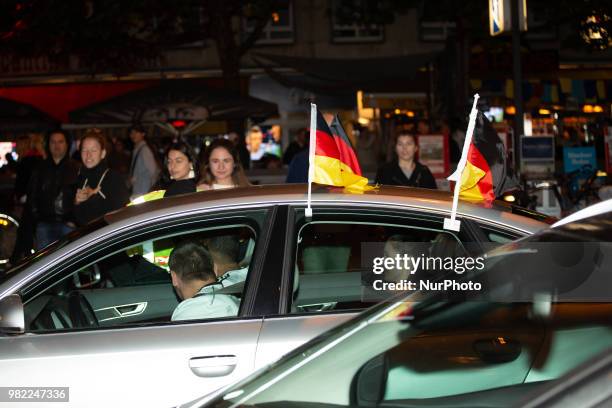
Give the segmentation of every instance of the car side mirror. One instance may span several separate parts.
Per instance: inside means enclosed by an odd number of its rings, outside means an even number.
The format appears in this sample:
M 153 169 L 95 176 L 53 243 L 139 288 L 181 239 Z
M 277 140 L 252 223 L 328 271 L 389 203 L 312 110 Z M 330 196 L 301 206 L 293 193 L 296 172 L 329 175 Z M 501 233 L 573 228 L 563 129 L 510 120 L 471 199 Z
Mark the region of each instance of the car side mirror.
M 25 333 L 25 317 L 23 304 L 21 298 L 18 294 L 12 294 L 0 300 L 0 334 L 21 334 Z

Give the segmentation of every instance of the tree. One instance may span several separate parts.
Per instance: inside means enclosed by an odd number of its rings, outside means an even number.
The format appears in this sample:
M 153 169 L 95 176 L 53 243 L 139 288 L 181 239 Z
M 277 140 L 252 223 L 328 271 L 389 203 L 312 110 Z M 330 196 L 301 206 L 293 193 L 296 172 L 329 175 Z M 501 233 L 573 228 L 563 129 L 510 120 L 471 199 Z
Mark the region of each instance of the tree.
M 259 38 L 277 4 L 277 0 L 175 0 L 170 7 L 166 0 L 17 0 L 3 2 L 0 6 L 0 50 L 4 55 L 27 56 L 46 56 L 52 61 L 68 61 L 70 57 L 77 56 L 81 67 L 92 73 L 110 72 L 120 75 L 139 69 L 147 61 L 163 58 L 165 49 L 199 41 L 205 46 L 211 40 L 216 46 L 223 75 L 227 86 L 237 88 L 240 60 Z M 253 30 L 243 33 L 243 21 L 248 21 Z

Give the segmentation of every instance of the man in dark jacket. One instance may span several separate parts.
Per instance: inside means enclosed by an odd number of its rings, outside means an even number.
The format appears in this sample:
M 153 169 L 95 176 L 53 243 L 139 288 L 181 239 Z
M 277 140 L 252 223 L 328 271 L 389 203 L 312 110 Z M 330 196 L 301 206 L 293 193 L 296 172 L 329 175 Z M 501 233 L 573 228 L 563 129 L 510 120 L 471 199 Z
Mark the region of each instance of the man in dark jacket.
M 63 236 L 73 229 L 72 220 L 78 168 L 78 164 L 68 156 L 69 141 L 67 135 L 61 131 L 50 132 L 47 142 L 48 157 L 42 162 L 34 172 L 29 184 L 28 203 L 36 224 L 36 248 L 40 249 Z

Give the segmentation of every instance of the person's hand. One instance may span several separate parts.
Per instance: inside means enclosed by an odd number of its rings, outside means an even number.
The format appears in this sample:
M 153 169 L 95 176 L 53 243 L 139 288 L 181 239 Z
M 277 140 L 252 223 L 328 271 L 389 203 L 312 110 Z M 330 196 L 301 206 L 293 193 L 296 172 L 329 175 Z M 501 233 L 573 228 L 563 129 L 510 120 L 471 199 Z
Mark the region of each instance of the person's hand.
M 84 189 L 77 189 L 76 195 L 75 198 L 75 204 L 79 204 L 87 200 L 92 196 L 100 191 L 100 188 L 93 189 L 89 187 L 85 187 Z
M 197 191 L 205 191 L 212 190 L 212 187 L 209 185 L 205 183 L 204 183 L 197 185 L 196 190 Z

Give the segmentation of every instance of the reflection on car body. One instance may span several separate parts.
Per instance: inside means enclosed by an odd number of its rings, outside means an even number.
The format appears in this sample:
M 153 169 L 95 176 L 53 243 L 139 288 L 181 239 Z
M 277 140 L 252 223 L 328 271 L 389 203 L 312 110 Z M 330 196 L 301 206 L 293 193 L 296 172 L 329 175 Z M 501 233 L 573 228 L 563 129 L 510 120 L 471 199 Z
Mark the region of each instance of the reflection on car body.
M 612 213 L 541 231 L 532 236 L 498 248 L 495 260 L 478 276 L 483 281 L 493 280 L 497 284 L 488 288 L 497 296 L 518 293 L 529 296 L 527 301 L 510 297 L 492 302 L 487 295 L 467 296 L 464 300 L 448 299 L 446 292 L 401 294 L 391 302 L 384 302 L 293 351 L 282 359 L 248 378 L 202 399 L 187 403 L 182 407 L 289 406 L 340 406 L 363 407 L 386 406 L 400 407 L 547 406 L 532 404 L 532 397 L 552 388 L 549 383 L 612 346 L 612 292 L 609 284 L 604 288 L 607 297 L 591 292 L 582 298 L 564 298 L 565 293 L 574 293 L 600 272 L 608 276 L 612 266 Z M 541 258 L 549 261 L 550 251 L 521 252 L 521 248 L 533 248 L 545 242 L 553 252 L 559 242 L 572 243 L 577 247 L 593 245 L 602 252 L 594 257 L 588 250 L 559 261 L 567 269 L 558 269 L 553 261 L 547 268 L 548 286 L 523 286 L 525 279 L 517 278 L 542 273 Z M 514 264 L 518 252 L 527 258 L 513 276 L 503 263 Z M 489 278 L 501 272 L 507 279 Z M 579 280 L 572 276 L 577 273 L 583 275 Z M 334 375 L 319 375 L 333 371 Z

